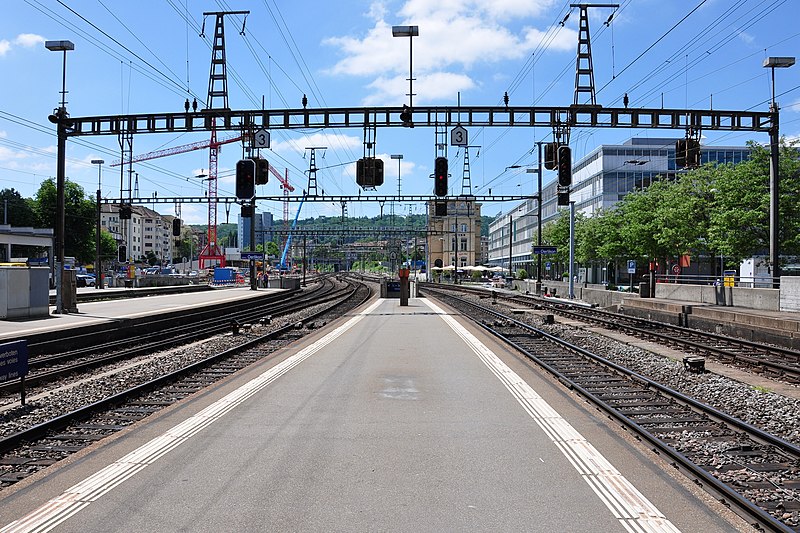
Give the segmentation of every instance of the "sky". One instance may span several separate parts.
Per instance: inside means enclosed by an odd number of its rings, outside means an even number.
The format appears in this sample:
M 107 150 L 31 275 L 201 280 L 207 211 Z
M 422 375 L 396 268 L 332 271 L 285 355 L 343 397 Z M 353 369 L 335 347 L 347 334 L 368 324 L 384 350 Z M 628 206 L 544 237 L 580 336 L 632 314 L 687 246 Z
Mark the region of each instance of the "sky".
M 501 106 L 505 92 L 512 106 L 569 106 L 574 98 L 579 11 L 562 0 L 417 0 L 394 1 L 162 0 L 4 0 L 0 29 L 0 189 L 12 188 L 32 198 L 43 181 L 56 176 L 56 128 L 46 119 L 60 103 L 64 53 L 46 50 L 44 40 L 71 40 L 76 48 L 66 54 L 66 108 L 72 117 L 182 111 L 186 97 L 206 104 L 215 18 L 203 12 L 249 10 L 246 20 L 240 15 L 226 16 L 225 33 L 229 102 L 231 109 L 297 109 L 306 94 L 309 107 L 399 106 L 408 101 L 409 38 L 392 38 L 392 25 L 417 25 L 420 35 L 413 38 L 413 103 L 428 106 Z M 761 67 L 765 56 L 800 56 L 800 1 L 792 0 L 621 0 L 617 9 L 598 7 L 588 9 L 597 104 L 619 108 L 626 93 L 631 107 L 661 107 L 677 109 L 767 110 L 771 94 L 770 69 Z M 354 162 L 363 155 L 363 130 L 355 129 L 272 131 L 271 148 L 261 152 L 281 174 L 287 169 L 296 194 L 308 185 L 309 147 L 326 146 L 316 153 L 318 187 L 331 195 L 358 195 Z M 536 142 L 553 140 L 550 128 L 495 128 L 470 128 L 469 168 L 473 195 L 535 194 L 535 174 L 525 173 L 525 166 L 537 164 Z M 397 195 L 399 174 L 401 195 L 431 195 L 436 138 L 432 128 L 380 128 L 376 135 L 376 154 L 385 160 L 385 185 L 364 194 Z M 205 194 L 209 152 L 202 149 L 136 164 L 139 197 L 197 197 Z M 99 176 L 103 198 L 119 198 L 121 169 L 110 165 L 121 158 L 117 137 L 81 137 L 68 140 L 66 175 L 94 198 Z M 683 131 L 602 128 L 572 130 L 571 141 L 574 163 L 601 144 L 619 144 L 632 137 L 683 137 Z M 777 100 L 781 108 L 781 135 L 800 137 L 800 65 L 775 71 Z M 208 132 L 134 136 L 135 155 L 207 140 Z M 220 197 L 234 197 L 234 169 L 243 152 L 240 142 L 223 146 L 219 160 L 218 187 Z M 767 144 L 767 135 L 705 131 L 701 143 L 713 146 L 739 146 L 750 140 Z M 464 168 L 464 148 L 449 146 L 450 191 L 460 194 Z M 340 216 L 340 204 L 306 202 L 299 217 Z M 206 224 L 207 205 L 182 203 L 179 210 L 186 224 Z M 376 216 L 382 211 L 377 202 L 350 202 L 347 208 L 348 217 Z M 422 204 L 384 205 L 383 213 L 423 214 Z M 237 207 L 218 206 L 218 222 L 236 222 Z M 274 179 L 257 190 L 259 196 L 280 196 L 279 182 Z M 261 201 L 257 209 L 282 217 L 282 203 Z M 491 216 L 514 205 L 487 201 L 482 213 Z M 161 214 L 176 214 L 174 204 L 152 204 Z M 545 184 L 556 177 L 549 170 L 544 176 Z M 299 203 L 292 202 L 289 217 L 293 217 Z

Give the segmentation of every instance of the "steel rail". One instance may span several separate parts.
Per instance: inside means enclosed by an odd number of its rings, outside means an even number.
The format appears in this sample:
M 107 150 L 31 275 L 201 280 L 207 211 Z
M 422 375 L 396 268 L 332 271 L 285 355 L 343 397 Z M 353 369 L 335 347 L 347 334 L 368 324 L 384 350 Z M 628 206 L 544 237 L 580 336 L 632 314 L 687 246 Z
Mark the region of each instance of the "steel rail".
M 262 343 L 276 340 L 283 336 L 297 331 L 294 324 L 289 324 L 276 330 L 204 359 L 193 363 L 187 366 L 80 408 L 64 414 L 50 420 L 0 439 L 0 454 L 6 453 L 26 443 L 33 442 L 46 436 L 51 432 L 63 429 L 76 422 L 84 420 L 97 413 L 113 408 L 141 395 L 174 382 L 186 376 L 202 370 L 213 364 L 251 349 Z M 350 289 L 341 303 L 316 312 L 300 321 L 306 324 L 329 312 L 355 294 L 358 287 Z M 360 306 L 372 296 L 371 288 L 367 294 L 356 306 Z
M 695 464 L 684 455 L 659 439 L 653 434 L 570 378 L 517 343 L 509 339 L 486 324 L 475 321 L 483 329 L 512 346 L 552 374 L 567 387 L 575 390 L 616 420 L 655 447 L 655 452 L 669 457 L 676 468 L 682 467 L 685 471 L 696 477 L 695 483 L 722 496 L 722 503 L 733 503 L 746 517 L 756 521 L 751 524 L 773 531 L 787 532 L 794 530 L 777 520 L 763 509 Z M 800 459 L 800 448 L 786 441 L 654 381 L 591 352 L 501 313 L 478 305 L 443 291 L 427 288 L 425 290 L 457 302 L 510 323 L 521 329 L 538 335 L 554 344 L 614 370 L 645 386 L 658 390 L 663 395 L 729 426 L 753 436 L 754 440 L 768 443 L 796 459 Z

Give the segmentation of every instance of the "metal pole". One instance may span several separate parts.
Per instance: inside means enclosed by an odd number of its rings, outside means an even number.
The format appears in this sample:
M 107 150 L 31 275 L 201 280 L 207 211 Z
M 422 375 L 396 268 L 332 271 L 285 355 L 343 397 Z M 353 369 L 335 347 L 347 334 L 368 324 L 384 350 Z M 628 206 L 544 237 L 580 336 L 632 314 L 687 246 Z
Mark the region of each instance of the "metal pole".
M 412 74 L 413 70 L 413 36 L 409 36 L 410 49 L 409 56 L 409 63 L 410 67 L 409 72 L 409 109 L 413 109 L 413 91 L 412 86 L 413 78 Z
M 251 209 L 250 226 L 250 244 L 249 249 L 252 251 L 256 251 L 255 235 L 256 203 L 254 199 L 251 199 L 250 205 Z M 257 282 L 256 275 L 257 271 L 255 263 L 255 259 L 250 259 L 250 286 L 251 290 L 257 290 Z M 263 269 L 263 262 L 262 267 Z
M 513 221 L 511 213 L 509 213 L 509 277 L 513 276 L 512 258 L 513 254 Z
M 96 233 L 96 250 L 95 273 L 96 277 L 95 288 L 99 290 L 104 288 L 103 272 L 101 256 L 101 187 L 101 172 L 104 161 L 95 159 L 91 162 L 98 165 L 98 177 L 97 202 Z
M 780 288 L 780 257 L 779 228 L 779 125 L 779 109 L 775 97 L 775 85 L 774 76 L 775 68 L 772 67 L 772 99 L 770 107 L 771 117 L 771 126 L 769 134 L 770 142 L 770 174 L 769 178 L 770 190 L 769 206 L 770 218 L 770 261 L 772 270 L 773 288 Z
M 95 289 L 103 289 L 103 272 L 101 264 L 101 206 L 101 190 L 98 186 L 97 195 L 97 206 L 96 229 L 96 253 L 95 272 L 96 276 Z
M 4 199 L 4 225 L 8 225 L 8 199 Z M 6 261 L 11 262 L 11 245 L 9 242 L 6 247 Z
M 542 142 L 537 142 L 538 152 L 538 168 L 537 177 L 538 187 L 537 210 L 537 245 L 541 247 L 542 245 L 542 174 L 543 170 L 542 159 Z M 537 254 L 537 281 L 536 288 L 538 294 L 541 290 L 542 278 L 542 253 Z
M 56 229 L 56 313 L 61 315 L 64 311 L 63 300 L 63 281 L 65 249 L 64 243 L 65 237 L 65 174 L 66 142 L 67 138 L 65 120 L 65 110 L 62 105 L 58 112 L 57 119 L 57 181 Z
M 304 233 L 303 240 L 303 254 L 302 265 L 303 271 L 302 286 L 306 286 L 306 251 L 307 241 L 307 237 Z
M 575 243 L 574 240 L 575 204 L 574 200 L 569 202 L 570 209 L 569 216 L 570 216 L 569 233 L 569 299 L 575 299 L 574 286 L 574 247 Z

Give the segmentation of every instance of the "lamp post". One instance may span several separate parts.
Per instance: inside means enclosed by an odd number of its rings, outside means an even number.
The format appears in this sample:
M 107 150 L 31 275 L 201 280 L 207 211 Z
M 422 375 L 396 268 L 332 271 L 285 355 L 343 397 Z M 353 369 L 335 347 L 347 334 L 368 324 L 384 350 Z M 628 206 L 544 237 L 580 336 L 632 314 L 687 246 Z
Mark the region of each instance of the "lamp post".
M 409 37 L 409 91 L 408 95 L 409 97 L 409 110 L 413 109 L 413 93 L 412 86 L 413 78 L 412 74 L 413 60 L 413 37 L 418 36 L 419 35 L 418 26 L 392 26 L 392 33 L 393 37 Z
M 542 247 L 542 157 L 542 142 L 537 142 L 538 150 L 538 168 L 526 168 L 526 173 L 537 173 L 537 178 L 537 246 Z M 537 256 L 537 270 L 536 293 L 538 294 L 541 288 L 542 280 L 542 255 L 540 252 Z M 505 168 L 507 169 L 523 168 L 523 165 L 513 165 Z
M 66 61 L 67 51 L 74 51 L 74 44 L 66 39 L 57 41 L 45 41 L 45 47 L 51 51 L 63 51 L 61 104 L 48 119 L 57 125 L 57 179 L 56 183 L 57 193 L 56 218 L 55 225 L 56 249 L 56 314 L 64 313 L 63 296 L 64 246 L 65 232 L 65 171 L 67 124 L 68 114 L 66 110 Z
M 771 115 L 770 142 L 770 252 L 770 261 L 772 269 L 773 288 L 780 288 L 780 246 L 778 234 L 779 230 L 779 187 L 780 183 L 779 176 L 779 108 L 775 99 L 775 68 L 788 68 L 795 64 L 795 57 L 768 57 L 763 62 L 763 67 L 771 69 L 771 96 L 770 111 Z
M 103 271 L 101 261 L 101 176 L 101 170 L 105 160 L 99 159 L 93 159 L 90 163 L 98 165 L 98 186 L 96 199 L 97 203 L 96 232 L 96 253 L 95 270 L 96 278 L 95 289 L 104 289 L 103 276 Z

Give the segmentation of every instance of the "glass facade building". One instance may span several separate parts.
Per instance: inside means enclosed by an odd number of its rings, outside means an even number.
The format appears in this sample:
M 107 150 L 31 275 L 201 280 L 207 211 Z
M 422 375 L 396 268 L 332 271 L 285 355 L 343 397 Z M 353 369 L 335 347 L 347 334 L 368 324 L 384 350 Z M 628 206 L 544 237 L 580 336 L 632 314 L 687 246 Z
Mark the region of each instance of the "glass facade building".
M 574 164 L 570 200 L 575 202 L 575 212 L 590 216 L 602 209 L 607 209 L 615 205 L 628 193 L 648 186 L 658 179 L 673 179 L 683 170 L 677 168 L 675 154 L 676 138 L 632 138 L 620 145 L 601 145 Z M 535 259 L 531 253 L 537 235 L 536 200 L 527 200 L 498 217 L 489 225 L 489 264 L 507 267 L 511 264 L 514 272 L 524 267 L 531 276 L 535 271 Z M 701 146 L 701 163 L 715 162 L 737 164 L 750 158 L 750 149 L 745 146 Z M 542 188 L 542 226 L 554 220 L 565 207 L 557 205 L 557 182 L 553 180 Z

